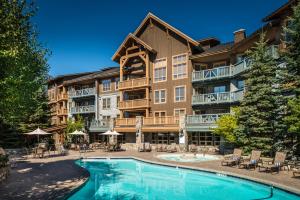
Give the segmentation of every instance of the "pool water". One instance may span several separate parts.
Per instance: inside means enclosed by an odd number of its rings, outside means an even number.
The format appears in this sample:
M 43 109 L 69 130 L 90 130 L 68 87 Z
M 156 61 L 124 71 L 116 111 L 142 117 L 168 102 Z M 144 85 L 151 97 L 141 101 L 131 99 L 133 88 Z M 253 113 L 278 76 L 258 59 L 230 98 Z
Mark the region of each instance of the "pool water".
M 273 197 L 270 198 L 270 187 L 250 181 L 217 174 L 191 170 L 155 165 L 142 162 L 131 159 L 90 159 L 86 160 L 80 160 L 76 163 L 90 171 L 90 177 L 87 183 L 79 190 L 72 195 L 68 200 L 81 200 L 85 199 L 102 200 L 207 200 L 253 200 L 257 199 L 280 200 L 300 200 L 300 197 L 284 191 L 274 188 L 273 193 Z
M 180 162 L 196 162 L 209 161 L 216 160 L 220 159 L 220 157 L 215 155 L 210 155 L 198 154 L 194 155 L 196 154 L 161 154 L 156 156 L 161 159 L 173 161 Z

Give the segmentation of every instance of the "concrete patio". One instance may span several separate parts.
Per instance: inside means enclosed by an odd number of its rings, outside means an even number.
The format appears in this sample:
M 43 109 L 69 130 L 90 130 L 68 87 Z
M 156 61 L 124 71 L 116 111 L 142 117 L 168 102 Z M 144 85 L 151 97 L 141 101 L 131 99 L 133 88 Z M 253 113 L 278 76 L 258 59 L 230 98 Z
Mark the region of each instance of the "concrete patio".
M 74 189 L 82 184 L 87 179 L 89 175 L 87 171 L 81 168 L 74 163 L 75 160 L 81 157 L 133 157 L 137 159 L 148 161 L 156 163 L 172 165 L 223 173 L 229 175 L 236 175 L 245 178 L 247 178 L 268 184 L 281 187 L 300 194 L 300 178 L 293 178 L 291 172 L 286 171 L 282 171 L 278 174 L 272 174 L 251 170 L 239 169 L 235 167 L 227 167 L 221 166 L 220 161 L 210 161 L 194 163 L 182 163 L 163 160 L 159 159 L 156 157 L 158 153 L 154 152 L 146 153 L 141 153 L 134 151 L 112 152 L 109 153 L 98 150 L 96 151 L 83 154 L 74 151 L 70 151 L 68 156 L 64 156 L 48 157 L 40 159 L 38 158 L 30 158 L 18 162 L 16 167 L 12 169 L 8 179 L 1 183 L 0 184 L 0 200 L 9 199 L 59 199 L 70 193 Z

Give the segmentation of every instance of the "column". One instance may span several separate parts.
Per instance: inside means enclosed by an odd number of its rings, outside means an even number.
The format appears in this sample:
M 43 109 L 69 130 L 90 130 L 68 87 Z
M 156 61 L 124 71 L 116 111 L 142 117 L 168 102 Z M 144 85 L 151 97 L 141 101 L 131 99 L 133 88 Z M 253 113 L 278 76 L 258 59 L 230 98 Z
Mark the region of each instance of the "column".
M 98 120 L 99 116 L 99 101 L 98 103 L 99 96 L 98 91 L 99 93 L 99 81 L 97 80 L 95 80 L 95 120 Z

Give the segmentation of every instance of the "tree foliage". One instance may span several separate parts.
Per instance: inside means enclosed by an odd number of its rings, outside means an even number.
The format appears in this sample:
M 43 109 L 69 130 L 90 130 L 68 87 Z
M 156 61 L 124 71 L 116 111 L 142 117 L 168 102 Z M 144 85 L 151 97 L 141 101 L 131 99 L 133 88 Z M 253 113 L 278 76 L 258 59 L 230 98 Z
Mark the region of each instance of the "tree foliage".
M 235 108 L 233 114 L 229 115 L 224 115 L 219 118 L 216 122 L 217 127 L 213 129 L 213 133 L 221 136 L 228 142 L 233 143 L 237 143 L 238 141 L 237 134 L 236 136 L 236 131 L 238 127 L 238 122 L 239 108 Z
M 48 77 L 48 67 L 47 60 L 48 50 L 43 47 L 37 40 L 37 33 L 31 21 L 31 17 L 35 15 L 36 7 L 32 4 L 25 0 L 0 0 L 0 87 L 0 122 L 3 127 L 10 127 L 9 129 L 16 131 L 26 131 L 41 123 L 45 125 L 48 123 L 46 119 L 48 107 L 45 104 L 46 81 Z M 0 134 L 4 134 L 5 130 L 1 129 Z

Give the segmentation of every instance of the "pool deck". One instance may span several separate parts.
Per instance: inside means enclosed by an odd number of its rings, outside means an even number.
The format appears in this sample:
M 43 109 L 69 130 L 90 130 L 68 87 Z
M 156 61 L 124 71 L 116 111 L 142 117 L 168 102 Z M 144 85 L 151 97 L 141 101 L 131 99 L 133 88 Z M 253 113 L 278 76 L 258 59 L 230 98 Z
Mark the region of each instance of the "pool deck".
M 81 168 L 74 163 L 75 160 L 81 157 L 100 157 L 133 158 L 144 161 L 155 163 L 189 168 L 194 169 L 199 169 L 214 172 L 219 172 L 223 174 L 239 176 L 239 177 L 246 178 L 287 189 L 300 194 L 300 178 L 292 178 L 292 172 L 282 171 L 278 174 L 273 174 L 243 169 L 239 169 L 236 167 L 231 167 L 221 166 L 220 160 L 214 161 L 209 161 L 194 163 L 187 163 L 162 160 L 156 157 L 159 153 L 153 152 L 147 153 L 143 152 L 141 153 L 134 151 L 112 152 L 109 153 L 98 150 L 96 151 L 82 154 L 70 150 L 69 155 L 65 156 L 48 157 L 40 159 L 30 158 L 18 162 L 16 167 L 12 169 L 8 179 L 0 183 L 0 200 L 13 199 L 60 199 L 85 182 L 89 175 L 87 171 Z

